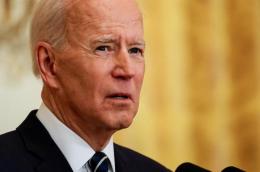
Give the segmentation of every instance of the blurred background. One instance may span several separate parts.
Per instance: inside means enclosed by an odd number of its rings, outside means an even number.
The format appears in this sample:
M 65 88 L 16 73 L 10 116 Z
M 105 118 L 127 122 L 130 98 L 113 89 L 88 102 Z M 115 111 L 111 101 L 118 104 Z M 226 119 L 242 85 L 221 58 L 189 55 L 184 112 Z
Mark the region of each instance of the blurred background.
M 130 128 L 117 133 L 115 137 L 116 141 L 145 154 L 164 164 L 173 170 L 181 163 L 189 161 L 214 171 L 221 171 L 224 167 L 232 165 L 248 171 L 260 171 L 260 30 L 260 0 L 138 0 L 143 12 L 145 20 L 145 36 L 147 44 L 146 55 L 146 74 L 142 94 L 140 109 L 134 123 Z M 31 110 L 39 107 L 41 101 L 40 97 L 41 81 L 34 77 L 31 70 L 31 60 L 29 44 L 29 26 L 32 10 L 37 0 L 0 0 L 0 133 L 4 133 L 18 126 Z

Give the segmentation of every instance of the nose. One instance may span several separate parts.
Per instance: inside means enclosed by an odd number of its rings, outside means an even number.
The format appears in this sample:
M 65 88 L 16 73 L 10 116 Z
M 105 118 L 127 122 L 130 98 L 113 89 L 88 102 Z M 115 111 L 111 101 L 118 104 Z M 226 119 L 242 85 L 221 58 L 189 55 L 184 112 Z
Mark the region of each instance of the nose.
M 121 50 L 121 51 L 117 53 L 117 54 L 114 58 L 114 63 L 115 65 L 112 72 L 112 76 L 115 78 L 123 80 L 128 80 L 134 77 L 135 73 L 133 63 L 130 58 L 129 54 L 127 50 Z

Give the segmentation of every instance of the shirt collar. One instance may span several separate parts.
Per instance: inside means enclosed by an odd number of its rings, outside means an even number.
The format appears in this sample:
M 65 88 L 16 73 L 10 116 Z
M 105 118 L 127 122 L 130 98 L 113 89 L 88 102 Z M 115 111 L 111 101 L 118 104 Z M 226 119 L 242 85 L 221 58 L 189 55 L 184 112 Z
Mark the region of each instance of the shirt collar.
M 73 171 L 78 171 L 95 153 L 95 152 L 90 146 L 87 142 L 86 142 L 79 136 L 60 121 L 58 119 L 46 106 L 43 102 L 36 115 L 37 117 L 47 130 L 49 133 L 51 137 L 59 148 L 67 160 Z M 113 139 L 111 138 L 109 142 L 106 146 L 102 151 L 103 152 L 107 155 L 112 165 L 113 171 L 115 171 L 114 149 L 113 144 Z

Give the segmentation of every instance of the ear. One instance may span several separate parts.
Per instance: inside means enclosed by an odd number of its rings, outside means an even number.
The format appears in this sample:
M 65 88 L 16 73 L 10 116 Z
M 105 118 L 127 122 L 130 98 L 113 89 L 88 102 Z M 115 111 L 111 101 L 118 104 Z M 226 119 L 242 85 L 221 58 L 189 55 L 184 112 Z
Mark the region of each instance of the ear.
M 57 88 L 58 87 L 58 83 L 56 75 L 55 64 L 55 56 L 53 52 L 53 49 L 50 44 L 49 44 L 45 42 L 40 42 L 37 44 L 36 51 L 36 59 L 39 71 L 42 79 L 44 83 L 48 86 L 53 88 Z

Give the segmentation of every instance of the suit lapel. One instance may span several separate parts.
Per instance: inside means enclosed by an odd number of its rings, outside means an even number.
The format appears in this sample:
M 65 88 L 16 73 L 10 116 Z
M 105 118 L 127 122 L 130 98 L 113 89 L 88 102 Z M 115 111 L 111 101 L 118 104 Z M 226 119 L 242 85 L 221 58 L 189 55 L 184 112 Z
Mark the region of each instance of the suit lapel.
M 51 138 L 47 131 L 37 118 L 36 115 L 36 110 L 31 112 L 25 120 L 17 129 L 17 130 L 22 138 L 27 149 L 30 152 L 37 158 L 39 163 L 35 166 L 36 171 L 40 172 L 53 171 L 71 172 L 72 170 L 67 161 L 59 149 Z
M 135 165 L 135 164 L 132 163 L 128 157 L 127 153 L 122 151 L 119 145 L 115 144 L 114 144 L 115 160 L 115 164 L 116 172 L 131 172 L 138 171 Z

